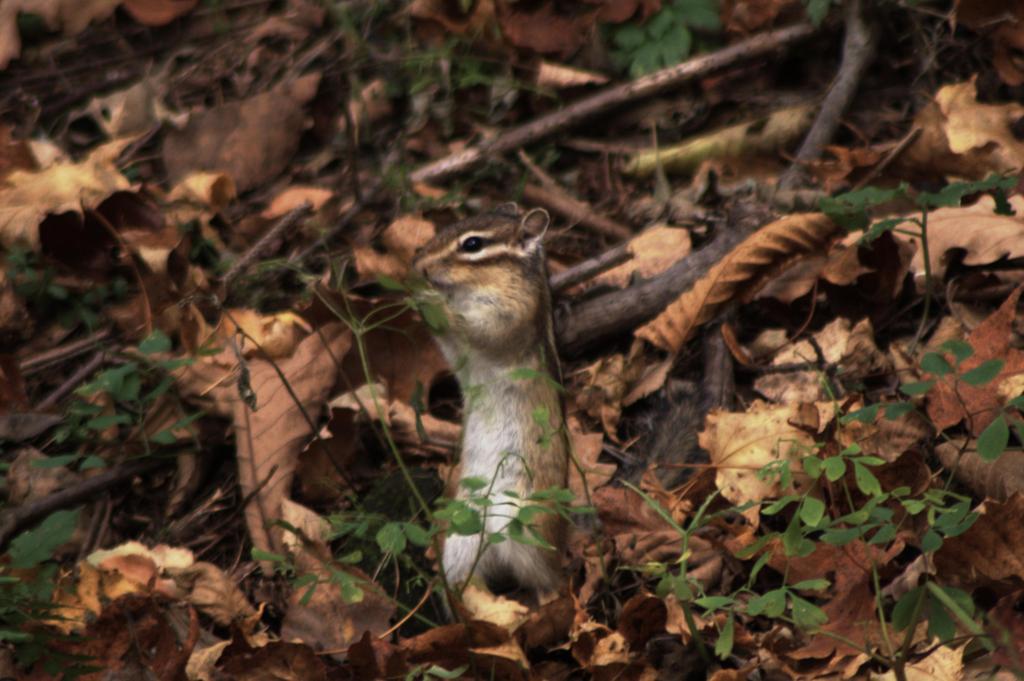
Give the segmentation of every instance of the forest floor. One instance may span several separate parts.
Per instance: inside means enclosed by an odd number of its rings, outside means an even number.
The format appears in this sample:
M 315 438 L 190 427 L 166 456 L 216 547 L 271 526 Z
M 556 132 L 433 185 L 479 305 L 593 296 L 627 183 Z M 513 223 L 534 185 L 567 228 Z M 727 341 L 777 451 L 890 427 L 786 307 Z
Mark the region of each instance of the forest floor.
M 24 679 L 716 679 L 1015 679 L 1024 673 L 1024 363 L 1018 314 L 1024 282 L 1024 63 L 1024 11 L 1018 3 L 792 0 L 411 0 L 5 0 L 0 7 L 0 445 L 0 677 Z M 450 617 L 436 559 L 445 533 L 480 534 L 483 496 L 447 497 L 457 466 L 462 406 L 457 383 L 431 335 L 437 311 L 410 295 L 411 258 L 442 226 L 510 201 L 551 213 L 546 241 L 572 463 L 567 487 L 522 502 L 516 523 L 486 541 L 535 542 L 530 520 L 556 511 L 573 521 L 563 558 L 568 591 L 537 607 L 467 586 Z

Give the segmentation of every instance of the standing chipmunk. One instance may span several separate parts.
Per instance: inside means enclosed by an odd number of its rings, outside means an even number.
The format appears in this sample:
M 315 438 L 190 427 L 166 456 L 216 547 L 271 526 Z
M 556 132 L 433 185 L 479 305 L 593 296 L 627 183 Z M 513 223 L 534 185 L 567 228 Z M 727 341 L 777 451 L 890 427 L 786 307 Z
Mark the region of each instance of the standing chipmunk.
M 449 536 L 444 543 L 442 564 L 448 584 L 457 590 L 472 580 L 481 580 L 488 586 L 512 584 L 528 593 L 535 602 L 562 588 L 561 550 L 565 545 L 566 521 L 554 512 L 538 514 L 532 527 L 554 550 L 509 540 L 481 547 L 482 535 L 505 531 L 523 499 L 540 490 L 566 487 L 569 452 L 559 385 L 561 378 L 554 340 L 547 269 L 541 240 L 551 218 L 540 208 L 520 216 L 514 203 L 446 227 L 417 252 L 412 267 L 431 285 L 427 295 L 446 313 L 448 326 L 436 339 L 456 375 L 463 395 L 463 423 L 460 482 L 468 478 L 484 479 L 488 484 L 477 494 L 485 494 L 493 504 L 484 510 L 484 534 Z M 465 499 L 469 494 L 460 483 L 458 496 Z

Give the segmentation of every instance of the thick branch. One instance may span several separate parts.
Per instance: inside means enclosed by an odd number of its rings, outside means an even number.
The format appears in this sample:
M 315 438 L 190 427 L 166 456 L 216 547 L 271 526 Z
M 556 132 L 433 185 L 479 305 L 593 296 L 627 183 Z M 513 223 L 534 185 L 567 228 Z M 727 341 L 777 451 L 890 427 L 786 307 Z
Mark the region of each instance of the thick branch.
M 636 327 L 652 318 L 690 287 L 729 251 L 766 221 L 767 216 L 758 211 L 751 211 L 738 207 L 728 224 L 710 244 L 680 261 L 658 276 L 644 280 L 625 289 L 617 290 L 582 301 L 556 316 L 556 333 L 561 353 L 566 356 L 573 356 L 610 339 L 616 335 Z

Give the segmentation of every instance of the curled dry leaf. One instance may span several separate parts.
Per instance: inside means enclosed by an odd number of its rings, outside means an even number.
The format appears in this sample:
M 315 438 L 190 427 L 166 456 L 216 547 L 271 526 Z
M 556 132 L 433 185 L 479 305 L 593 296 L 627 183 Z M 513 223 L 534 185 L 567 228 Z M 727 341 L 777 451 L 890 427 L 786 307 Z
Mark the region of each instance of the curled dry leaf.
M 187 601 L 218 624 L 225 627 L 243 625 L 247 622 L 254 622 L 256 611 L 239 588 L 234 579 L 214 564 L 200 561 L 183 568 L 171 568 L 167 571 L 175 581 L 178 587 L 185 592 Z
M 951 251 L 963 252 L 962 264 L 970 266 L 991 265 L 1003 258 L 1024 258 L 1024 197 L 1018 195 L 1008 199 L 1015 215 L 1000 215 L 995 213 L 996 205 L 992 196 L 985 195 L 971 206 L 942 208 L 928 213 L 928 234 L 931 276 L 938 280 L 944 279 Z M 919 291 L 925 288 L 925 270 L 922 249 L 916 249 L 911 265 Z M 898 240 L 910 242 L 917 240 L 898 234 Z
M 1003 501 L 1015 494 L 1024 494 L 1024 453 L 1017 451 L 1004 452 L 997 461 L 987 461 L 980 457 L 973 441 L 970 445 L 963 438 L 951 441 L 939 443 L 935 448 L 936 457 L 948 471 L 955 471 L 956 478 L 980 497 Z
M 237 197 L 237 190 L 231 177 L 224 173 L 218 172 L 205 172 L 201 171 L 189 174 L 180 180 L 170 191 L 168 198 L 171 202 L 180 202 L 192 204 L 217 212 L 222 210 Z
M 569 418 L 569 425 L 572 449 L 575 460 L 569 467 L 569 487 L 578 503 L 583 505 L 593 492 L 610 481 L 617 469 L 615 464 L 600 463 L 598 460 L 603 449 L 603 438 L 601 433 L 584 433 L 577 419 Z
M 897 160 L 898 165 L 930 174 L 944 173 L 978 180 L 993 172 L 1008 173 L 1020 170 L 1024 161 L 1024 143 L 1018 139 L 1015 133 L 1017 122 L 1024 113 L 1024 106 L 1016 103 L 990 104 L 977 101 L 975 82 L 972 80 L 943 87 L 937 92 L 933 101 L 918 113 L 915 124 L 923 130 L 916 140 Z
M 708 273 L 653 320 L 636 330 L 635 335 L 671 353 L 676 353 L 693 334 L 698 326 L 714 318 L 731 302 L 750 300 L 759 288 L 800 259 L 823 251 L 839 232 L 839 227 L 822 214 L 797 214 L 783 218 L 764 227 L 742 242 L 715 265 Z
M 59 162 L 40 172 L 17 170 L 10 173 L 0 186 L 0 242 L 4 247 L 21 246 L 36 250 L 41 248 L 40 223 L 49 215 L 72 213 L 80 217 L 83 209 L 91 209 L 115 192 L 129 189 L 130 183 L 113 163 L 128 142 L 124 140 L 116 140 L 96 148 L 81 163 Z
M 288 357 L 292 354 L 302 337 L 311 331 L 308 323 L 295 313 L 287 312 L 265 315 L 251 309 L 233 309 L 226 311 L 214 336 L 226 342 L 240 334 L 239 345 L 246 357 L 262 356 L 277 359 Z
M 551 62 L 544 60 L 539 65 L 536 81 L 538 87 L 545 88 L 562 89 L 587 85 L 598 85 L 608 83 L 608 78 L 603 74 Z
M 261 217 L 268 219 L 276 219 L 301 206 L 307 202 L 315 213 L 335 194 L 330 190 L 325 188 L 310 186 L 292 186 L 277 194 L 271 202 L 261 213 Z
M 403 216 L 391 223 L 381 234 L 379 240 L 382 252 L 369 245 L 354 248 L 355 266 L 362 279 L 369 280 L 382 275 L 398 281 L 403 280 L 409 272 L 409 268 L 416 250 L 428 242 L 435 235 L 435 228 L 432 222 L 413 216 Z

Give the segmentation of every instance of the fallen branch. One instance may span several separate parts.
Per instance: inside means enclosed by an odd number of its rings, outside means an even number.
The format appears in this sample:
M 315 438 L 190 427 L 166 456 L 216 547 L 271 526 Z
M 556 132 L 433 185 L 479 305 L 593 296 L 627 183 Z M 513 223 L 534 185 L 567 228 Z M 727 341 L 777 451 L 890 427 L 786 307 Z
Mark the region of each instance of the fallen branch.
M 440 180 L 462 172 L 486 158 L 522 147 L 558 131 L 573 127 L 588 118 L 626 102 L 650 96 L 694 79 L 705 76 L 740 61 L 758 57 L 788 46 L 812 35 L 815 29 L 809 24 L 799 24 L 763 33 L 714 52 L 698 56 L 677 65 L 663 69 L 629 82 L 610 87 L 570 105 L 503 133 L 491 140 L 424 165 L 409 175 L 412 182 L 428 182 Z
M 632 255 L 629 250 L 629 242 L 623 242 L 593 258 L 582 261 L 563 271 L 552 275 L 549 279 L 549 286 L 553 292 L 558 292 L 590 279 L 610 269 L 631 259 Z
M 628 287 L 581 301 L 567 310 L 556 313 L 556 333 L 560 350 L 565 356 L 574 356 L 627 330 L 631 330 L 653 318 L 703 276 L 728 252 L 767 221 L 770 217 L 755 205 L 745 207 L 741 202 L 730 217 L 729 224 L 722 226 L 717 237 L 705 247 L 678 262 L 661 274 Z
M 819 159 L 825 146 L 832 140 L 839 125 L 841 116 L 851 103 L 865 71 L 875 56 L 876 33 L 871 25 L 864 20 L 861 0 L 849 0 L 845 4 L 845 34 L 841 62 L 837 75 L 823 101 L 817 116 L 796 155 L 793 163 L 781 177 L 778 186 L 783 189 L 791 189 L 801 183 L 804 165 L 808 162 Z
M 616 221 L 594 212 L 589 205 L 567 194 L 559 188 L 550 188 L 534 184 L 526 184 L 523 189 L 523 197 L 533 203 L 548 209 L 564 217 L 572 223 L 588 227 L 601 234 L 620 240 L 629 238 L 634 234 L 628 227 Z
M 172 457 L 166 458 L 148 457 L 119 464 L 92 477 L 83 480 L 74 485 L 28 503 L 11 509 L 0 515 L 0 550 L 4 550 L 15 533 L 40 520 L 52 513 L 91 499 L 101 492 L 139 475 L 176 460 Z

